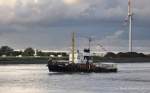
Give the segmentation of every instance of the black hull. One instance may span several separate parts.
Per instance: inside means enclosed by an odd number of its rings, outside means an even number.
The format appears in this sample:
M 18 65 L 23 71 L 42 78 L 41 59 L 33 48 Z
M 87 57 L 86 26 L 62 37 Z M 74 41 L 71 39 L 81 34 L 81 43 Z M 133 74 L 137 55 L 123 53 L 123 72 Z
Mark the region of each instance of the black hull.
M 94 66 L 96 65 L 90 64 L 76 64 L 62 63 L 50 63 L 46 66 L 48 66 L 49 72 L 64 72 L 69 73 L 82 72 L 89 73 L 93 72 L 98 73 L 103 73 L 104 72 L 106 73 L 109 72 L 107 73 L 112 72 L 117 72 L 117 71 L 116 67 L 115 69 L 111 69 L 99 67 Z

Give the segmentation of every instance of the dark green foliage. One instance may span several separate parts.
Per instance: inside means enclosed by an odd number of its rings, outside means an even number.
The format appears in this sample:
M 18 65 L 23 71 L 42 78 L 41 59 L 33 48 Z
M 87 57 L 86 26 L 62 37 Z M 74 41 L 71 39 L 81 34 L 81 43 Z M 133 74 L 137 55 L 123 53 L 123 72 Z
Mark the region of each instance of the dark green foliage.
M 13 51 L 14 51 L 11 47 L 7 46 L 2 46 L 0 49 L 0 56 L 4 55 L 8 56 L 12 56 L 13 55 Z
M 33 48 L 29 47 L 30 48 L 26 48 L 23 53 L 23 56 L 34 56 L 35 51 L 34 50 Z
M 148 57 L 142 53 L 131 52 L 127 52 L 125 53 L 121 52 L 117 54 L 115 54 L 111 52 L 108 53 L 104 56 L 107 58 L 130 58 L 143 57 Z
M 13 56 L 18 56 L 23 54 L 23 52 L 21 51 L 13 51 L 12 57 Z
M 122 58 L 128 58 L 141 57 L 145 57 L 147 56 L 142 53 L 131 52 L 123 53 L 121 52 L 117 54 L 117 57 Z
M 143 58 L 147 57 L 145 58 L 150 58 L 150 55 L 146 55 L 142 53 L 131 52 L 127 52 L 125 53 L 121 52 L 117 54 L 116 54 L 112 52 L 108 52 L 104 57 L 97 56 L 93 56 L 93 59 L 97 59 L 110 58 L 138 58 L 143 57 Z M 35 52 L 33 48 L 29 47 L 30 48 L 26 48 L 24 52 L 20 51 L 13 51 L 15 50 L 8 46 L 2 46 L 0 49 L 0 56 L 4 55 L 9 56 L 17 56 L 21 55 L 25 57 L 26 56 L 34 56 Z M 60 58 L 67 59 L 69 58 L 69 55 L 65 52 L 43 52 L 39 50 L 37 50 L 37 56 L 42 57 L 48 57 L 50 56 L 58 59 L 59 58 L 58 55 L 62 55 L 62 57 Z
M 37 51 L 37 56 L 46 56 L 44 52 L 41 51 Z
M 68 54 L 64 52 L 60 54 L 62 54 L 62 56 L 67 57 L 68 55 Z
M 112 52 L 108 52 L 105 56 L 107 58 L 116 58 L 116 54 Z

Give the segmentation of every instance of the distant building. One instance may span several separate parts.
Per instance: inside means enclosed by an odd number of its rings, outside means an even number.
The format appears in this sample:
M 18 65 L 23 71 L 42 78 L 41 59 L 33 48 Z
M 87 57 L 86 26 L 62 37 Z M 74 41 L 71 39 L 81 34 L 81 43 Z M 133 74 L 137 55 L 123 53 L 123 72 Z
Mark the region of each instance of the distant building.
M 50 57 L 56 57 L 54 55 L 50 55 Z
M 34 52 L 34 57 L 39 57 L 37 55 L 37 51 L 39 50 L 35 49 L 34 48 L 35 54 Z
M 22 56 L 23 55 L 19 55 L 15 57 L 21 58 Z
M 94 51 L 93 56 L 98 56 L 103 57 L 108 53 L 104 52 L 95 52 Z
M 63 56 L 62 55 L 58 55 L 59 58 Z
M 3 58 L 8 57 L 5 55 L 0 56 Z

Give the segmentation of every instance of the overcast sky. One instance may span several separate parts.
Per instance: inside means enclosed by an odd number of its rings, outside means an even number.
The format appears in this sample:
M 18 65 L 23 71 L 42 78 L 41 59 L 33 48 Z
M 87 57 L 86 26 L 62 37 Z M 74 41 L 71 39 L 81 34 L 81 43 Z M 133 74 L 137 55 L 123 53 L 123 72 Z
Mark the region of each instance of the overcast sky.
M 33 47 L 39 49 L 49 49 L 68 50 L 70 46 L 71 40 L 71 32 L 76 31 L 78 40 L 78 46 L 82 47 L 86 45 L 87 43 L 86 37 L 89 36 L 93 37 L 94 41 L 93 42 L 93 48 L 103 52 L 102 48 L 98 48 L 97 44 L 101 44 L 109 51 L 128 51 L 128 24 L 123 21 L 127 18 L 128 4 L 128 0 L 0 0 L 0 45 L 8 45 L 16 49 L 23 49 L 27 47 Z M 143 52 L 150 52 L 150 11 L 150 0 L 131 0 L 137 2 L 133 2 L 133 6 L 134 16 L 133 20 L 134 22 L 134 51 Z

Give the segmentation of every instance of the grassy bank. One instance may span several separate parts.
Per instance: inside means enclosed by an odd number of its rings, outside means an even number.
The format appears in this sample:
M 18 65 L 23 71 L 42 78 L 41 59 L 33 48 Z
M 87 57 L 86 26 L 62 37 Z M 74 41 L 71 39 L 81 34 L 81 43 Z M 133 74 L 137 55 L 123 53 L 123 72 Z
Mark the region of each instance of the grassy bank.
M 48 59 L 48 57 L 18 57 L 20 58 L 14 57 L 4 57 L 6 58 L 0 57 L 0 64 L 46 64 Z
M 150 64 L 150 58 L 139 57 L 133 58 L 106 58 L 103 57 L 99 58 L 94 58 L 94 60 L 93 58 L 94 62 L 108 62 L 121 63 L 148 63 L 149 62 Z
M 49 57 L 48 56 L 36 57 L 31 56 L 21 57 L 16 57 L 11 56 L 7 57 L 0 57 L 0 64 L 47 64 Z M 60 57 L 56 57 L 52 59 L 57 60 L 68 60 L 68 58 L 64 57 L 58 58 Z
M 41 57 L 0 57 L 0 64 L 47 64 L 49 58 L 48 56 L 45 56 Z M 110 58 L 98 57 L 94 57 L 93 59 L 95 63 L 98 62 L 108 62 L 123 63 L 137 63 L 150 62 L 150 58 L 141 58 L 143 57 L 139 58 L 141 57 L 135 58 Z M 68 58 L 66 57 L 58 58 L 58 57 L 56 58 L 52 58 L 55 60 L 68 60 Z

